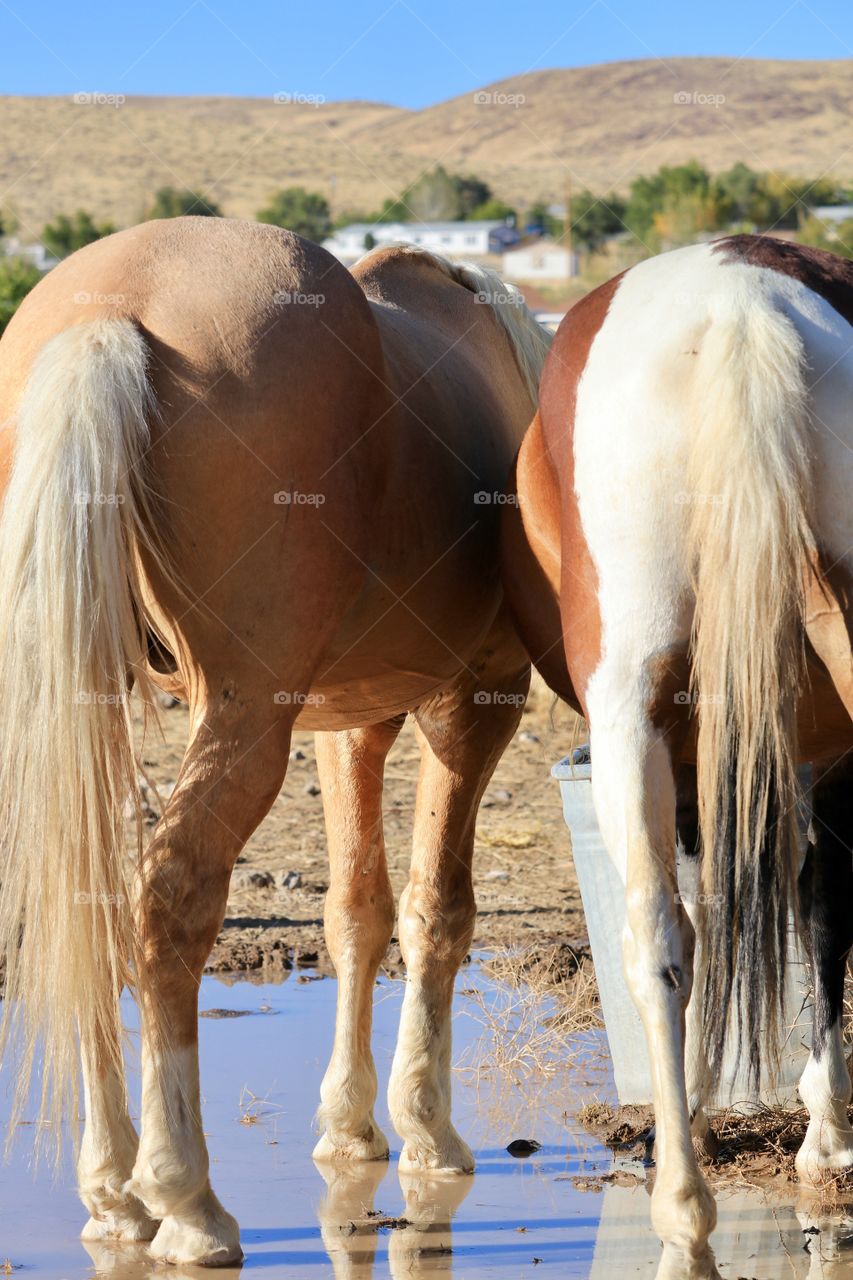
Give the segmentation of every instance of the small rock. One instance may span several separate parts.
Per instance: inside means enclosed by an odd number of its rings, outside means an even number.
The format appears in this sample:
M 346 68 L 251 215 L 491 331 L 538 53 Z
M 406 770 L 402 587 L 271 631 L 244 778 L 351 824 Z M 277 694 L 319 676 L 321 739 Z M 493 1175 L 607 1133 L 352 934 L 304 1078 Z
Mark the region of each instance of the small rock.
M 232 876 L 231 888 L 241 890 L 255 888 L 265 889 L 273 887 L 275 882 L 272 873 L 265 871 L 246 871 L 235 872 Z
M 497 869 L 486 873 L 484 878 L 488 881 L 508 881 L 510 877 L 509 871 Z
M 526 1158 L 541 1149 L 541 1145 L 538 1141 L 531 1139 L 516 1139 L 509 1143 L 506 1149 L 509 1154 L 516 1158 Z
M 306 757 L 305 753 L 301 749 L 295 749 L 290 752 L 289 758 L 291 762 L 296 762 L 305 761 Z
M 290 870 L 291 871 L 280 872 L 277 879 L 278 888 L 289 890 L 300 888 L 302 884 L 302 877 L 300 871 Z
M 180 700 L 171 694 L 161 690 L 156 693 L 155 698 L 157 705 L 163 709 L 168 710 L 180 705 Z
M 519 740 L 525 743 L 534 744 L 541 744 L 541 739 L 535 734 L 526 730 L 519 733 Z
M 489 808 L 498 805 L 506 805 L 512 802 L 512 793 L 505 789 L 497 789 L 488 793 L 483 803 L 483 808 Z
M 198 1016 L 201 1018 L 218 1019 L 222 1019 L 237 1018 L 250 1015 L 250 1011 L 246 1010 L 239 1010 L 224 1008 L 214 1008 L 212 1009 L 200 1011 Z
M 310 796 L 317 796 L 321 794 L 321 788 L 315 783 L 308 783 L 304 789 L 304 793 Z

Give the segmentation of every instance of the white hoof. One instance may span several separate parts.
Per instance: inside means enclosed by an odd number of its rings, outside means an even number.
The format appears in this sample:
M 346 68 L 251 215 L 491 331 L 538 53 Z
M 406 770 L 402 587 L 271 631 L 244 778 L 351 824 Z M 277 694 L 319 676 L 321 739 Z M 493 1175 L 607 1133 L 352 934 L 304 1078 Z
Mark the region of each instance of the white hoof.
M 97 1217 L 92 1216 L 82 1230 L 81 1239 L 85 1241 L 98 1241 L 113 1240 L 129 1242 L 143 1242 L 152 1240 L 158 1231 L 159 1223 L 147 1214 L 141 1204 L 135 1202 Z
M 815 1187 L 819 1187 L 844 1172 L 853 1168 L 853 1132 L 838 1129 L 835 1125 L 825 1123 L 813 1129 L 811 1123 L 795 1160 L 796 1171 L 802 1183 Z
M 197 1208 L 187 1208 L 178 1214 L 164 1218 L 150 1246 L 151 1255 L 158 1260 L 171 1263 L 184 1263 L 205 1266 L 222 1266 L 239 1262 L 243 1256 L 239 1235 L 239 1224 L 222 1206 L 212 1191 L 208 1191 Z
M 399 1170 L 401 1174 L 418 1173 L 428 1173 L 432 1176 L 451 1176 L 473 1173 L 475 1165 L 474 1155 L 468 1146 L 452 1127 L 446 1137 L 434 1143 L 421 1140 L 406 1141 L 399 1160 Z
M 387 1161 L 390 1153 L 388 1141 L 383 1133 L 372 1123 L 369 1134 L 365 1135 L 347 1137 L 337 1133 L 333 1139 L 327 1132 L 321 1136 L 313 1151 L 313 1160 L 319 1163 L 345 1160 L 354 1162 Z
M 712 1253 L 709 1248 L 697 1257 L 687 1257 L 682 1249 L 665 1245 L 655 1280 L 722 1280 Z

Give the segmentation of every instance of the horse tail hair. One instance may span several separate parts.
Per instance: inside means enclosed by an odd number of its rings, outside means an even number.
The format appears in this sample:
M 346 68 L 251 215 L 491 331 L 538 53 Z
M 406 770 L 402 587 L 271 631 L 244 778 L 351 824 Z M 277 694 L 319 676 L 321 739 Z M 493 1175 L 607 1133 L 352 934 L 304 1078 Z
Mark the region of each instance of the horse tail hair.
M 145 461 L 155 406 L 147 374 L 148 348 L 138 328 L 126 318 L 100 318 L 66 329 L 44 346 L 33 364 L 15 420 L 15 454 L 0 524 L 0 907 L 0 952 L 5 962 L 5 999 L 0 1032 L 0 1050 L 15 1048 L 19 1064 L 13 1117 L 27 1101 L 37 1053 L 41 1053 L 39 1134 L 53 1133 L 59 1158 L 61 1120 L 79 1113 L 79 1050 L 99 1069 L 114 1067 L 123 1080 L 120 991 L 140 977 L 132 910 L 137 865 L 127 844 L 126 804 L 138 791 L 129 696 L 131 684 L 150 703 L 151 688 L 145 676 L 146 622 L 141 602 L 140 550 L 163 567 Z M 137 844 L 141 852 L 142 826 L 137 804 Z
M 689 549 L 695 595 L 692 647 L 694 699 L 698 709 L 698 790 L 709 947 L 704 986 L 706 1043 L 712 1068 L 720 1070 L 731 1015 L 736 1011 L 738 1042 L 752 1078 L 758 1079 L 764 1057 L 771 1068 L 777 1066 L 790 910 L 795 910 L 798 858 L 795 703 L 804 677 L 803 628 L 805 571 L 813 546 L 809 514 L 810 467 L 807 446 L 808 411 L 804 348 L 794 324 L 767 299 L 743 292 L 724 300 L 701 340 L 693 406 L 694 433 L 689 472 L 691 507 Z

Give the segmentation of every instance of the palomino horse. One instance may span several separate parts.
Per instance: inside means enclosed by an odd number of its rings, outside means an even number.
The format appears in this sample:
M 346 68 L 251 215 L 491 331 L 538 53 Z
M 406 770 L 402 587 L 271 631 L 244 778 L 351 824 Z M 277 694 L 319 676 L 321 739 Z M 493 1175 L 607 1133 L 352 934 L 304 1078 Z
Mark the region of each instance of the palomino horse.
M 664 1245 L 660 1277 L 702 1280 L 718 1274 L 708 1242 L 716 1211 L 694 1156 L 690 1130 L 702 1132 L 707 1058 L 718 1071 L 729 1006 L 737 1006 L 743 1051 L 759 1066 L 763 1030 L 772 1043 L 790 907 L 797 897 L 796 762 L 813 762 L 814 843 L 800 878 L 801 920 L 810 947 L 815 998 L 813 1050 L 800 1087 L 811 1121 L 796 1164 L 803 1180 L 853 1163 L 853 1133 L 846 1117 L 851 1086 L 842 1051 L 840 1016 L 845 959 L 852 939 L 853 617 L 853 265 L 833 256 L 760 237 L 739 236 L 644 261 L 583 299 L 565 318 L 545 366 L 538 412 L 516 462 L 519 512 L 506 508 L 505 557 L 509 597 L 530 652 L 554 690 L 581 709 L 589 720 L 596 808 L 604 839 L 626 882 L 625 972 L 649 1042 L 657 1126 L 657 1165 L 651 1216 Z M 703 984 L 704 1026 L 684 1061 L 685 1018 L 694 972 L 694 928 L 679 900 L 675 876 L 676 832 L 690 827 L 691 789 L 698 797 L 706 913 L 697 934 L 709 938 Z
M 493 273 L 401 248 L 372 253 L 350 274 L 323 250 L 279 229 L 237 221 L 189 218 L 145 224 L 85 248 L 55 269 L 27 298 L 0 345 L 0 415 L 15 443 L 0 536 L 0 817 L 3 861 L 0 924 L 7 968 L 6 1030 L 20 1032 L 25 1069 L 38 1043 L 43 1054 L 42 1115 L 55 1118 L 76 1093 L 75 1041 L 81 1040 L 87 1115 L 79 1162 L 80 1194 L 93 1215 L 84 1235 L 151 1240 L 155 1257 L 219 1264 L 240 1256 L 238 1226 L 211 1191 L 200 1110 L 196 1020 L 199 977 L 224 915 L 230 873 L 238 853 L 281 789 L 294 721 L 316 730 L 332 863 L 325 924 L 340 983 L 334 1051 L 322 1088 L 320 1158 L 383 1159 L 389 1148 L 372 1117 L 377 1082 L 370 1050 L 371 990 L 396 917 L 384 855 L 381 806 L 383 764 L 407 711 L 415 714 L 421 751 L 411 874 L 398 917 L 408 979 L 389 1097 L 405 1170 L 468 1171 L 473 1157 L 450 1120 L 450 1005 L 454 976 L 471 940 L 474 915 L 471 869 L 475 815 L 484 786 L 517 724 L 529 676 L 528 660 L 502 609 L 496 501 L 531 414 L 546 341 L 534 319 Z M 190 703 L 190 740 L 174 792 L 143 856 L 128 859 L 122 814 L 136 775 L 127 695 L 130 678 L 144 696 L 157 683 Z M 142 1108 L 139 1140 L 128 1114 L 121 1058 L 120 991 L 131 980 L 142 1014 Z

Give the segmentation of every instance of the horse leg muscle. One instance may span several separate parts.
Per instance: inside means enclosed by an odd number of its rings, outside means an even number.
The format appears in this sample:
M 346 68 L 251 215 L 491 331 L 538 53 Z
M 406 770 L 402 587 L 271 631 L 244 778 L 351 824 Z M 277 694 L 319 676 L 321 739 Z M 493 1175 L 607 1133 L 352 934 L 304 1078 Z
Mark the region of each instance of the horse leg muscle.
M 471 874 L 476 815 L 483 791 L 518 723 L 529 680 L 529 666 L 507 624 L 500 620 L 481 653 L 450 687 L 416 710 L 421 755 L 410 879 L 400 901 L 399 936 L 407 971 L 406 988 L 389 1089 L 389 1105 L 396 1130 L 404 1140 L 400 1169 L 466 1172 L 473 1168 L 473 1154 L 451 1124 L 451 1001 L 456 974 L 469 949 L 476 917 Z
M 852 1089 L 842 1041 L 842 1002 L 847 956 L 853 942 L 853 764 L 848 758 L 825 771 L 813 790 L 813 821 L 817 843 L 809 848 L 800 881 L 805 937 L 811 965 L 814 1000 L 813 1048 L 800 1083 L 800 1093 L 811 1115 L 808 1130 L 796 1160 L 797 1171 L 805 1182 L 819 1182 L 825 1171 L 853 1166 L 853 1132 L 846 1112 Z
M 378 1086 L 370 1044 L 374 982 L 393 930 L 395 907 L 386 864 L 381 807 L 385 759 L 403 723 L 403 718 L 348 732 L 316 734 L 316 745 L 329 845 L 330 883 L 325 906 L 325 937 L 338 977 L 338 1001 L 333 1054 L 321 1087 L 320 1119 L 324 1132 L 314 1151 L 314 1159 L 344 1158 L 365 1160 L 386 1159 L 389 1153 L 388 1143 L 372 1116 Z

